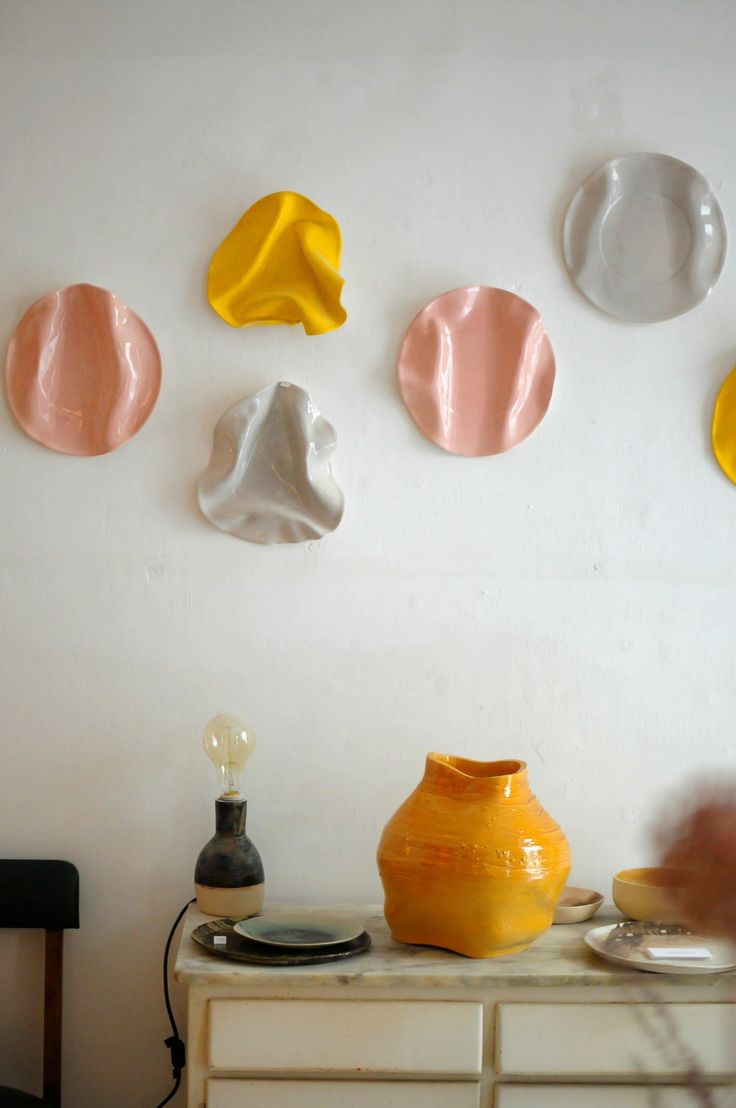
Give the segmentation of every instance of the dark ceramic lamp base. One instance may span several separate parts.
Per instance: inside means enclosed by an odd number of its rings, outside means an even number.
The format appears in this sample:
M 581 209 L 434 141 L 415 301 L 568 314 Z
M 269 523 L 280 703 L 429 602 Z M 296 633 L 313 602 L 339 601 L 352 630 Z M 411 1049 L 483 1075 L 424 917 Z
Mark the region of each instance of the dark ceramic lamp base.
M 241 918 L 258 914 L 262 908 L 265 890 L 263 866 L 257 849 L 245 834 L 246 801 L 239 798 L 217 798 L 216 803 L 216 833 L 201 851 L 196 863 L 194 879 L 196 897 L 201 910 L 207 914 L 220 917 Z

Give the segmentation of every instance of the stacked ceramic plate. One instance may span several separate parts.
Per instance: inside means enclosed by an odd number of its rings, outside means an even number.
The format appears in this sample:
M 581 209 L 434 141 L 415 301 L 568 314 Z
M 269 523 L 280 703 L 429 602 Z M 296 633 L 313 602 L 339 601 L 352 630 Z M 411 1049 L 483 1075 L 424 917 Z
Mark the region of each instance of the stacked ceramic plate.
M 361 926 L 348 919 L 320 916 L 259 916 L 239 921 L 227 918 L 209 920 L 193 931 L 192 939 L 213 953 L 226 958 L 263 965 L 302 965 L 342 959 L 368 951 L 371 944 L 370 936 Z

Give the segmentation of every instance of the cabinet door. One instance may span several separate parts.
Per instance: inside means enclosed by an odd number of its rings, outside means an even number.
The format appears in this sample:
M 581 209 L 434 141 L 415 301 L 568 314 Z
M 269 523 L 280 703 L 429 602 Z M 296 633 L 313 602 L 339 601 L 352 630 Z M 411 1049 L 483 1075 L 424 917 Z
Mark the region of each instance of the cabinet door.
M 207 1108 L 480 1108 L 480 1087 L 478 1083 L 444 1082 L 326 1081 L 222 1079 L 210 1079 L 207 1084 Z
M 564 1086 L 520 1085 L 516 1086 L 496 1086 L 494 1108 L 695 1108 L 699 1104 L 707 1103 L 690 1090 L 668 1086 Z M 733 1103 L 730 1089 L 708 1088 L 707 1093 L 710 1099 L 706 1102 L 714 1108 L 729 1108 Z

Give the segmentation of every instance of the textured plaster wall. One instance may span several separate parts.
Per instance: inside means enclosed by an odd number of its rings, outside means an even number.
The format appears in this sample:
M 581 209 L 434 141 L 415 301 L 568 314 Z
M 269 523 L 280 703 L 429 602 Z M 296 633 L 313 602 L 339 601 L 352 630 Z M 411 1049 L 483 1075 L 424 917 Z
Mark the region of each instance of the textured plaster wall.
M 3 0 L 0 6 L 0 336 L 3 348 L 26 305 L 49 290 L 82 280 L 112 288 L 153 328 L 166 372 L 161 399 L 144 431 L 114 454 L 95 459 L 63 457 L 33 444 L 0 407 L 2 759 L 0 773 L 0 853 L 72 858 L 83 874 L 82 930 L 68 939 L 65 1075 L 69 1108 L 147 1108 L 169 1089 L 159 958 L 172 918 L 190 894 L 194 857 L 212 830 L 214 781 L 199 743 L 203 724 L 219 710 L 245 714 L 260 741 L 248 770 L 249 828 L 263 855 L 271 899 L 379 899 L 374 853 L 382 825 L 420 777 L 426 750 L 528 759 L 532 786 L 572 839 L 575 881 L 608 891 L 613 870 L 649 858 L 648 828 L 662 797 L 700 766 L 723 767 L 734 761 L 735 492 L 709 455 L 708 422 L 718 383 L 734 363 L 736 274 L 731 260 L 713 297 L 688 315 L 651 327 L 620 324 L 590 307 L 568 282 L 560 257 L 560 223 L 574 187 L 605 158 L 631 150 L 661 150 L 696 165 L 713 183 L 729 221 L 736 219 L 732 48 L 736 10 L 729 1 L 433 0 L 99 3 L 84 0 Z M 524 295 L 544 314 L 559 363 L 549 416 L 527 442 L 502 457 L 472 460 L 448 456 L 422 438 L 402 408 L 394 378 L 397 349 L 407 321 L 436 292 L 468 283 L 498 284 Z M 236 399 L 282 378 L 306 387 L 340 434 L 335 468 L 348 502 L 340 530 L 319 544 L 259 549 L 213 530 L 199 515 L 194 494 L 217 417 Z M 252 201 L 275 189 L 298 189 L 335 215 L 343 228 L 346 326 L 310 340 L 298 329 L 231 330 L 207 307 L 203 285 L 211 251 Z M 0 935 L 0 1080 L 34 1080 L 33 938 Z

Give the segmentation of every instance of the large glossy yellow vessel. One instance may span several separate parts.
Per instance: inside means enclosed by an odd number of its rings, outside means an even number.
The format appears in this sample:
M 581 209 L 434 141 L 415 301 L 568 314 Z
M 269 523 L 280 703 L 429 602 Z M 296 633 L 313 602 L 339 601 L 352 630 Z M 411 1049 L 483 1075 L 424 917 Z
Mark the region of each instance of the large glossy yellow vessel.
M 394 939 L 401 942 L 440 946 L 478 959 L 519 952 L 548 928 L 570 869 L 570 849 L 565 835 L 532 794 L 528 784 L 526 762 L 516 760 L 484 762 L 430 752 L 422 782 L 388 822 L 378 846 L 378 866 L 385 893 L 385 915 Z

